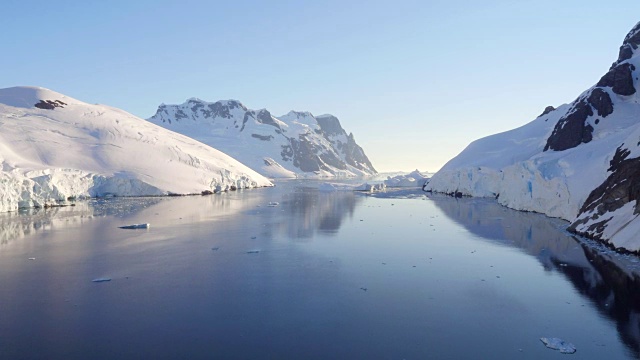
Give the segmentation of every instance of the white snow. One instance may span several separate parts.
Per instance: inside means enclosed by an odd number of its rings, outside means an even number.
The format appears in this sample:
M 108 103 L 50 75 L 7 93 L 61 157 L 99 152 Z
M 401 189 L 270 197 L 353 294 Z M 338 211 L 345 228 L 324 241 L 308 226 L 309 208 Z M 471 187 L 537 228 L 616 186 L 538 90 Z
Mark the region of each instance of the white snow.
M 216 191 L 272 185 L 270 181 L 222 152 L 182 135 L 172 132 L 118 109 L 103 105 L 91 105 L 47 89 L 35 87 L 15 87 L 0 90 L 0 211 L 12 211 L 22 207 L 43 206 L 66 200 L 71 197 L 163 195 L 200 193 L 205 190 Z M 42 100 L 59 101 L 65 104 L 50 110 L 33 107 Z
M 572 222 L 577 220 L 580 209 L 592 191 L 606 180 L 609 175 L 610 162 L 619 146 L 630 151 L 629 159 L 640 157 L 640 116 L 640 94 L 636 71 L 633 80 L 637 92 L 629 97 L 615 94 L 610 87 L 599 87 L 611 97 L 614 111 L 606 117 L 600 116 L 597 111 L 585 121 L 593 127 L 593 140 L 563 151 L 543 150 L 557 122 L 571 110 L 570 105 L 565 104 L 519 128 L 480 139 L 473 142 L 457 156 L 451 160 L 429 180 L 424 190 L 447 193 L 459 193 L 470 196 L 496 198 L 499 203 L 513 209 L 538 212 Z M 640 221 L 634 213 L 635 205 L 628 205 L 600 218 L 612 218 L 607 225 L 602 239 L 616 246 L 635 251 L 640 250 Z M 640 68 L 640 51 L 636 50 L 629 62 Z M 578 100 L 590 95 L 592 88 L 580 95 Z M 592 221 L 577 229 L 585 231 Z
M 235 100 L 213 102 L 191 99 L 181 105 L 165 105 L 159 107 L 157 113 L 147 120 L 161 126 L 167 128 L 216 147 L 267 177 L 274 178 L 360 177 L 375 173 L 374 169 L 364 170 L 348 163 L 343 145 L 348 143 L 347 134 L 333 134 L 324 136 L 316 118 L 309 112 L 291 111 L 285 115 L 275 117 L 265 109 L 252 110 Z M 294 161 L 294 154 L 307 153 L 318 162 L 319 170 L 311 171 L 302 169 L 300 164 Z M 297 142 L 307 144 L 296 150 Z M 342 162 L 345 166 L 338 166 L 335 162 Z
M 593 189 L 599 185 L 607 178 L 609 163 L 616 149 L 629 135 L 629 129 L 618 129 L 616 125 L 609 127 L 604 122 L 615 123 L 614 117 L 617 113 L 611 115 L 601 122 L 603 130 L 599 132 L 599 138 L 564 151 L 543 151 L 544 146 L 556 123 L 569 108 L 566 104 L 556 110 L 517 129 L 477 140 L 471 144 L 459 155 L 450 161 L 430 179 L 424 190 L 437 192 L 450 193 L 460 192 L 464 195 L 483 197 L 496 197 L 499 203 L 513 209 L 543 213 L 549 216 L 561 218 L 572 222 L 576 220 L 580 208 Z M 634 101 L 630 103 L 617 102 L 617 108 L 630 107 L 640 114 L 640 106 Z M 605 137 L 603 131 L 608 133 Z

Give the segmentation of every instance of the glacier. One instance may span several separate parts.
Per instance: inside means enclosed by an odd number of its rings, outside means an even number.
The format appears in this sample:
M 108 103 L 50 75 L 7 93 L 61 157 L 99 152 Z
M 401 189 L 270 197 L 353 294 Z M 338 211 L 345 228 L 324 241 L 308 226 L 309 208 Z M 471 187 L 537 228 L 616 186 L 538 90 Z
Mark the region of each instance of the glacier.
M 568 229 L 574 233 L 598 240 L 620 251 L 640 252 L 640 225 L 637 201 L 640 195 L 640 96 L 637 92 L 640 62 L 640 22 L 625 37 L 617 59 L 605 75 L 592 87 L 581 94 L 573 102 L 555 108 L 549 107 L 537 118 L 521 127 L 474 141 L 457 156 L 444 165 L 430 180 L 424 190 L 462 196 L 493 197 L 501 204 L 513 209 L 543 213 L 549 216 L 565 219 L 571 223 Z
M 14 211 L 21 208 L 54 206 L 72 199 L 109 196 L 155 196 L 196 194 L 274 185 L 268 179 L 220 151 L 197 141 L 155 125 L 122 110 L 104 105 L 92 105 L 42 87 L 13 87 L 0 90 L 0 212 Z

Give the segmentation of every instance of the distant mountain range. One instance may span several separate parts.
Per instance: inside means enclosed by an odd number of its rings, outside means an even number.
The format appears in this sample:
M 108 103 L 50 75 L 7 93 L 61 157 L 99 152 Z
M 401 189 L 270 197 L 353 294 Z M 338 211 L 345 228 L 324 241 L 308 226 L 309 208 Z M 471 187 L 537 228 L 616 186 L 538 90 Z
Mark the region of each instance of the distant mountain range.
M 14 87 L 0 90 L 0 211 L 11 211 L 23 207 L 51 206 L 76 197 L 193 194 L 272 185 L 269 180 L 222 152 L 182 135 L 170 131 L 118 109 L 103 105 L 91 105 L 47 89 L 35 87 Z
M 148 119 L 150 122 L 190 137 L 223 151 L 263 175 L 274 178 L 315 177 L 350 177 L 377 174 L 375 169 L 351 133 L 347 134 L 336 117 L 331 115 L 315 116 L 308 112 L 300 112 L 292 111 L 285 115 L 276 117 L 267 110 L 252 110 L 235 100 L 208 102 L 193 98 L 180 105 L 160 105 L 155 115 Z
M 425 190 L 462 195 L 496 197 L 501 204 L 515 209 L 539 212 L 571 221 L 570 231 L 605 242 L 615 248 L 636 252 L 640 251 L 640 207 L 638 203 L 640 196 L 640 97 L 638 93 L 640 70 L 640 22 L 632 28 L 624 40 L 617 59 L 595 85 L 581 94 L 573 102 L 554 108 L 548 106 L 539 117 L 520 128 L 476 140 L 432 177 Z

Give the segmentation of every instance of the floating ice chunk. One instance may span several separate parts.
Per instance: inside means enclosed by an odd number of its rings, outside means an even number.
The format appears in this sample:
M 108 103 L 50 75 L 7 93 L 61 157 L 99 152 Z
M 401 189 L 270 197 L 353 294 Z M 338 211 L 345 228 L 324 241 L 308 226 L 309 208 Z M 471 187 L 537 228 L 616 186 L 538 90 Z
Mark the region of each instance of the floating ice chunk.
M 112 280 L 113 279 L 109 278 L 103 277 L 105 278 L 97 278 L 92 280 L 92 282 L 100 283 L 101 282 L 108 282 Z
M 279 202 L 269 202 L 267 206 L 271 207 L 275 207 L 279 205 Z
M 550 338 L 542 337 L 540 339 L 544 345 L 548 348 L 555 350 L 559 350 L 562 354 L 572 354 L 577 351 L 574 345 L 563 340 L 559 338 Z
M 28 258 L 28 260 L 36 260 L 36 258 L 35 257 L 32 257 Z
M 423 187 L 429 181 L 430 175 L 426 173 L 421 173 L 418 169 L 408 174 L 399 175 L 392 177 L 388 176 L 384 183 L 387 187 L 414 187 L 419 188 Z
M 143 223 L 139 224 L 134 224 L 125 226 L 121 226 L 118 228 L 125 229 L 146 229 L 150 227 L 150 224 L 148 223 Z
M 352 190 L 357 191 L 363 191 L 370 192 L 383 191 L 386 189 L 386 185 L 383 183 L 377 183 L 371 184 L 367 183 L 363 183 L 363 184 L 357 186 Z

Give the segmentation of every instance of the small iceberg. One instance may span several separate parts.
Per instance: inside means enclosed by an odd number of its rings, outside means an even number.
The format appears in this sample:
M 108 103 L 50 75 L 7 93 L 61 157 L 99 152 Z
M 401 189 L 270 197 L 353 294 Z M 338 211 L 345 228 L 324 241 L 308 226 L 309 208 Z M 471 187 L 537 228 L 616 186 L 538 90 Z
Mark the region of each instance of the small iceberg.
M 388 176 L 384 183 L 388 187 L 402 187 L 419 188 L 423 188 L 429 182 L 430 178 L 430 174 L 425 172 L 421 172 L 417 169 L 409 174 L 402 174 L 391 177 L 392 176 Z
M 279 205 L 279 202 L 269 202 L 267 206 L 270 207 L 275 207 Z
M 149 223 L 143 223 L 139 224 L 134 224 L 125 226 L 121 226 L 118 228 L 125 229 L 147 229 L 151 226 L 150 225 Z
M 548 348 L 555 350 L 559 350 L 562 354 L 574 354 L 577 350 L 574 345 L 563 340 L 559 338 L 550 338 L 542 337 L 540 339 L 544 345 Z
M 92 282 L 100 283 L 101 282 L 108 282 L 112 280 L 111 278 L 95 278 L 97 279 L 93 279 Z
M 28 258 L 28 260 L 36 260 L 36 258 L 35 257 L 32 257 Z
M 352 189 L 355 191 L 372 192 L 376 192 L 385 191 L 387 186 L 383 183 L 371 183 L 373 184 L 368 183 L 364 183 L 362 184 L 357 186 Z

